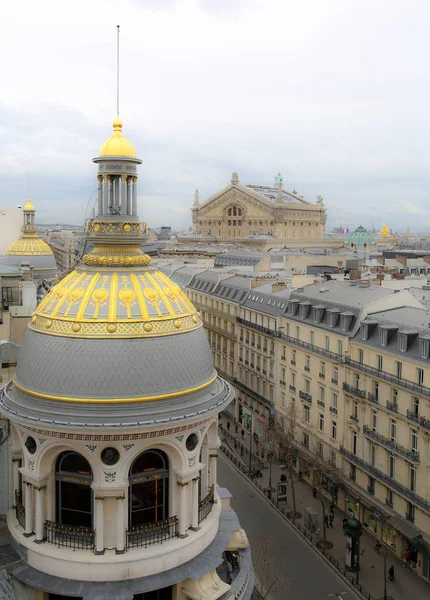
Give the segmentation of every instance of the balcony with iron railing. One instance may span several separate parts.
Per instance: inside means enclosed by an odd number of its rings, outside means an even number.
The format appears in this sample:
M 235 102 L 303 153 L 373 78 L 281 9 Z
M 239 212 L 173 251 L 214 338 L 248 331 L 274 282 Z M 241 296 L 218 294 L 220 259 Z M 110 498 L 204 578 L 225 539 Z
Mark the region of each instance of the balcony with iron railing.
M 282 379 L 280 379 L 280 385 L 284 387 L 286 386 L 286 381 Z
M 312 397 L 310 393 L 300 390 L 299 393 L 299 397 L 303 400 L 309 403 L 312 403 Z
M 265 397 L 258 393 L 254 390 L 238 380 L 236 377 L 234 380 L 234 385 L 241 390 L 267 407 L 272 409 L 273 405 L 273 401 Z
M 335 415 L 338 415 L 338 409 L 335 407 L 334 406 L 330 406 L 329 409 L 330 412 Z
M 319 376 L 321 379 L 325 379 L 325 373 L 320 372 L 319 375 Z
M 304 368 L 304 369 L 306 372 L 310 372 L 310 366 L 305 365 Z
M 237 322 L 247 327 L 255 330 L 267 335 L 272 336 L 276 336 L 276 331 L 266 328 L 261 325 L 252 322 L 247 320 L 240 317 L 237 317 Z
M 210 513 L 212 509 L 215 500 L 214 491 L 214 486 L 212 485 L 209 489 L 209 491 L 205 498 L 202 499 L 199 503 L 199 511 L 198 522 L 201 523 Z
M 322 408 L 326 407 L 325 406 L 325 402 L 323 400 L 319 399 L 317 401 L 317 405 Z
M 342 389 L 348 394 L 360 399 L 364 399 L 366 396 L 366 392 L 345 382 L 344 382 L 342 386 Z
M 175 516 L 155 522 L 134 527 L 126 531 L 126 547 L 127 549 L 139 547 L 148 547 L 149 545 L 161 543 L 178 536 L 178 518 Z
M 373 376 L 376 378 L 381 379 L 402 388 L 430 398 L 430 388 L 415 382 L 387 373 L 384 371 L 359 362 L 347 357 L 345 359 L 345 364 L 350 367 Z
M 406 413 L 407 418 L 422 427 L 427 430 L 430 430 L 430 420 L 425 418 L 426 417 L 421 416 L 415 411 L 407 410 L 407 415 Z
M 296 390 L 296 387 L 295 386 L 290 384 L 289 386 L 289 390 L 293 392 L 297 391 Z
M 358 415 L 355 414 L 351 414 L 350 417 L 351 420 L 357 423 L 359 423 L 359 419 Z
M 419 452 L 415 450 L 406 448 L 394 441 L 371 429 L 368 425 L 364 425 L 363 430 L 364 435 L 369 438 L 375 441 L 389 450 L 395 453 L 409 461 L 415 463 L 419 463 L 420 459 Z
M 398 413 L 398 403 L 396 402 L 391 401 L 387 400 L 386 403 L 386 408 L 390 411 L 394 413 Z
M 59 547 L 65 547 L 74 550 L 95 550 L 95 531 L 91 528 L 79 526 L 73 526 L 60 524 L 46 519 L 44 527 L 44 537 L 46 541 Z
M 400 495 L 430 514 L 430 502 L 405 486 L 401 484 L 378 469 L 354 454 L 342 446 L 340 448 L 340 453 L 348 459 L 352 463 L 385 484 Z
M 338 378 L 332 378 L 331 381 L 332 384 L 337 385 L 338 385 L 339 381 Z
M 369 392 L 368 391 L 367 398 L 371 403 L 375 404 L 379 404 L 379 399 L 377 395 L 373 393 Z

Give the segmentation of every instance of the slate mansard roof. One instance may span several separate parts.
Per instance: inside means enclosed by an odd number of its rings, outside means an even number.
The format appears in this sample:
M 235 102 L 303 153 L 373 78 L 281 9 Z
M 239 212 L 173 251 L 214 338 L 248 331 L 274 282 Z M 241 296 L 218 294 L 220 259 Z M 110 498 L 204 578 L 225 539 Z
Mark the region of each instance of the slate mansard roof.
M 361 345 L 369 346 L 376 350 L 393 354 L 403 359 L 420 362 L 428 366 L 430 355 L 430 311 L 425 309 L 406 307 L 402 307 L 370 314 L 367 319 L 362 321 L 360 330 L 356 333 L 355 341 Z M 422 342 L 425 342 L 425 347 L 421 346 Z

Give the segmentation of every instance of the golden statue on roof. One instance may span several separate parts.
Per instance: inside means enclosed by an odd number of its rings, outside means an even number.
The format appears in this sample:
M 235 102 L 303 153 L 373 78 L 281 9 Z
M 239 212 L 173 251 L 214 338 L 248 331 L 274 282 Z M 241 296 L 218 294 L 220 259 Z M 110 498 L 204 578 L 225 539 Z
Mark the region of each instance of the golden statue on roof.
M 380 235 L 383 237 L 390 237 L 390 232 L 386 223 L 383 223 L 383 226 L 380 232 Z

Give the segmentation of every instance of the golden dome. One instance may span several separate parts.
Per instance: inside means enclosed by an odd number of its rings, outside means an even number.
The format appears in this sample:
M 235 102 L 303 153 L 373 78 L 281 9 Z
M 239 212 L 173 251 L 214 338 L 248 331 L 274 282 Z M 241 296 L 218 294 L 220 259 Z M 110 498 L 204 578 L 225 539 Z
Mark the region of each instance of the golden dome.
M 84 267 L 78 267 L 52 288 L 35 310 L 29 327 L 33 330 L 60 336 L 86 338 L 111 338 L 115 337 L 134 338 L 161 336 L 184 333 L 202 327 L 202 322 L 194 306 L 180 288 L 159 270 L 150 268 L 114 270 L 108 268 L 95 271 Z
M 100 156 L 120 156 L 136 158 L 136 151 L 133 145 L 122 133 L 122 121 L 116 118 L 113 123 L 113 133 L 102 146 L 100 152 Z
M 27 200 L 26 206 L 25 204 L 23 211 L 35 211 L 35 209 L 29 197 Z
M 25 255 L 29 256 L 40 255 L 52 255 L 53 253 L 51 249 L 48 244 L 38 237 L 34 236 L 35 237 L 21 237 L 10 245 L 6 251 L 6 255 Z

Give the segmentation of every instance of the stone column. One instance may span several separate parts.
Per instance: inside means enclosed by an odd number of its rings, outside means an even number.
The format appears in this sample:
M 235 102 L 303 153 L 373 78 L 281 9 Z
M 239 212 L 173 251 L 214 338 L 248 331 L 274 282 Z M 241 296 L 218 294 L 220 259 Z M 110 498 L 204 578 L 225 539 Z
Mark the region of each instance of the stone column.
M 125 495 L 116 497 L 117 504 L 116 505 L 116 554 L 123 554 L 125 551 L 125 536 L 124 513 L 124 505 Z
M 179 494 L 179 498 L 178 525 L 178 534 L 180 538 L 184 538 L 188 535 L 186 532 L 187 527 L 186 522 L 186 486 L 188 486 L 188 482 L 182 482 L 178 481 Z
M 108 196 L 109 194 L 108 190 L 109 182 L 109 176 L 107 175 L 102 175 L 102 206 L 103 206 L 102 210 L 102 214 L 105 215 L 109 214 L 109 210 L 108 208 L 109 204 L 109 200 Z
M 20 476 L 19 470 L 21 459 L 19 458 L 14 458 L 13 460 L 12 458 L 13 473 L 12 478 L 13 476 L 13 495 L 12 504 L 14 508 L 16 504 L 16 496 L 19 491 L 20 488 L 19 483 L 19 474 Z
M 202 447 L 201 460 L 204 465 L 201 471 L 201 492 L 202 498 L 206 497 L 209 487 L 209 452 L 207 443 L 203 443 Z
M 95 496 L 95 527 L 96 547 L 95 554 L 104 554 L 104 506 L 103 502 L 105 498 L 102 496 Z
M 127 215 L 128 213 L 128 208 L 127 187 L 127 175 L 123 174 L 121 176 L 121 182 L 120 189 L 121 191 L 120 196 L 121 214 L 123 215 Z
M 35 499 L 35 523 L 36 543 L 42 543 L 44 539 L 45 510 L 45 490 L 47 486 L 43 485 L 39 487 L 34 487 Z
M 103 183 L 103 179 L 101 175 L 97 175 L 98 187 L 98 214 L 101 215 L 103 211 L 103 191 L 102 187 Z
M 29 482 L 25 482 L 26 487 L 25 494 L 25 530 L 24 537 L 30 537 L 33 533 L 33 486 Z
M 199 487 L 198 483 L 200 478 L 198 476 L 192 480 L 192 524 L 191 528 L 193 531 L 197 531 L 200 529 L 199 524 Z
M 209 458 L 210 456 L 210 466 L 209 470 L 210 474 L 209 479 L 209 485 L 212 486 L 216 487 L 217 475 L 217 453 L 210 453 Z
M 113 178 L 112 176 L 108 176 L 108 185 L 109 189 L 108 198 L 108 214 L 110 214 L 110 211 L 109 206 L 113 206 L 114 205 L 113 198 Z
M 133 216 L 137 216 L 137 177 L 133 177 L 132 180 L 132 214 Z
M 130 217 L 133 213 L 132 212 L 132 178 L 128 176 L 127 181 L 127 213 Z

